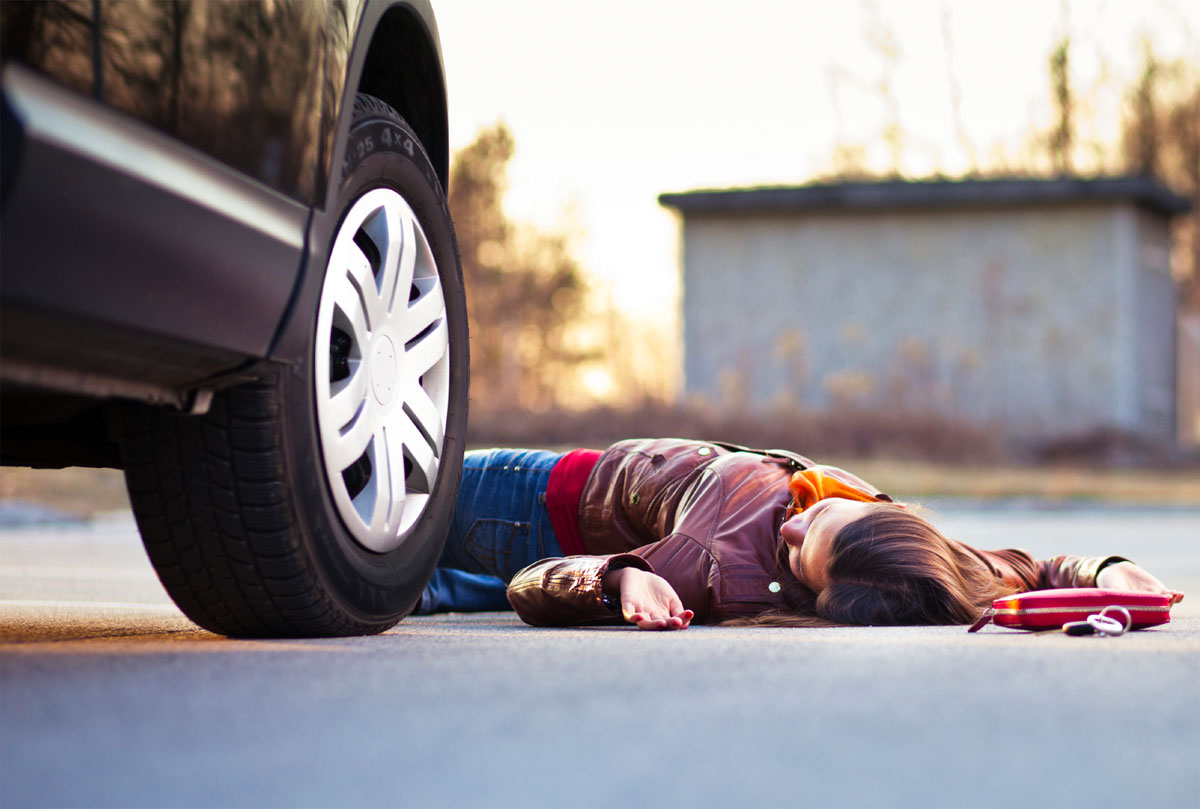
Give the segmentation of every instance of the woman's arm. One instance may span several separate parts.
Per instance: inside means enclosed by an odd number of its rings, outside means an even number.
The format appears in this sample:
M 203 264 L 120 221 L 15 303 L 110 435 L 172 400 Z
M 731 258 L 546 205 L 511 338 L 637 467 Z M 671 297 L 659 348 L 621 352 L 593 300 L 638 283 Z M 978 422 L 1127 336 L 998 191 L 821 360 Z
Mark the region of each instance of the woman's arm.
M 666 580 L 654 573 L 649 563 L 631 553 L 612 556 L 580 556 L 544 559 L 518 572 L 507 587 L 508 600 L 523 621 L 535 626 L 568 626 L 623 621 L 635 624 L 641 629 L 686 629 L 695 613 L 684 608 L 676 592 Z
M 621 617 L 606 600 L 603 585 L 604 575 L 610 571 L 632 566 L 650 570 L 649 564 L 629 553 L 610 556 L 577 556 L 543 559 L 519 571 L 509 583 L 506 594 L 511 606 L 525 622 L 535 626 L 568 626 L 609 621 Z
M 1152 593 L 1169 596 L 1172 604 L 1183 601 L 1184 593 L 1167 588 L 1153 574 L 1126 560 L 1104 566 L 1095 577 L 1096 586 L 1105 589 Z
M 1016 549 L 997 551 L 980 551 L 969 549 L 986 562 L 996 576 L 1022 591 L 1044 589 L 1093 587 L 1107 589 L 1157 593 L 1170 596 L 1173 604 L 1181 600 L 1184 594 L 1166 587 L 1153 575 L 1123 557 L 1113 556 L 1109 557 L 1065 555 L 1043 560 L 1036 560 L 1027 551 Z
M 1123 557 L 1115 556 L 1100 557 L 1095 556 L 1061 555 L 1056 557 L 1037 561 L 1037 583 L 1032 589 L 1043 589 L 1097 587 L 1097 575 L 1108 566 L 1129 561 Z

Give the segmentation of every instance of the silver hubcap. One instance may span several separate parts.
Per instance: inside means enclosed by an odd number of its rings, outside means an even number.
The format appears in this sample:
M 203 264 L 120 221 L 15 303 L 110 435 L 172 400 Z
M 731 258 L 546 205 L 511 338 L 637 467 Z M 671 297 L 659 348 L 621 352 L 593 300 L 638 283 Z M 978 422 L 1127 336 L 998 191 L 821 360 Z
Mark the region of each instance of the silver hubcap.
M 437 267 L 426 237 L 410 206 L 391 189 L 374 189 L 356 201 L 337 234 L 326 273 L 318 312 L 315 351 L 315 392 L 319 432 L 326 475 L 339 515 L 356 540 L 371 551 L 386 552 L 400 546 L 424 512 L 437 479 L 448 407 L 450 359 L 445 301 Z

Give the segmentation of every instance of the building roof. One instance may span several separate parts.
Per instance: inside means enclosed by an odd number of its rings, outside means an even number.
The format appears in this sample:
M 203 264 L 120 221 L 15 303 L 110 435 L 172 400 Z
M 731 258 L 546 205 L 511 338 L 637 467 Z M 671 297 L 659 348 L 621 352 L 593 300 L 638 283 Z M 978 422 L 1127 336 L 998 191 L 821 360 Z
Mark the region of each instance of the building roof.
M 1129 201 L 1167 216 L 1184 213 L 1191 209 L 1190 202 L 1149 177 L 1112 177 L 1097 179 L 1068 178 L 1048 179 L 1015 179 L 852 182 L 785 187 L 763 187 L 666 193 L 659 196 L 659 204 L 687 213 L 746 213 L 788 211 L 860 210 L 910 208 L 1008 207 L 1067 203 Z

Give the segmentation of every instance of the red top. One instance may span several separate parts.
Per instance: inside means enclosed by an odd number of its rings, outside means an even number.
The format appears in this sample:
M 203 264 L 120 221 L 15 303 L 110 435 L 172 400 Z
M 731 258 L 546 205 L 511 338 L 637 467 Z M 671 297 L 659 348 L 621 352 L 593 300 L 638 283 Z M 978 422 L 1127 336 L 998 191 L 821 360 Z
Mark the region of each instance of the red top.
M 581 555 L 585 553 L 581 536 L 578 512 L 583 490 L 590 474 L 597 463 L 601 454 L 598 450 L 578 449 L 567 453 L 552 467 L 547 486 L 545 498 L 552 528 L 558 540 L 564 556 Z

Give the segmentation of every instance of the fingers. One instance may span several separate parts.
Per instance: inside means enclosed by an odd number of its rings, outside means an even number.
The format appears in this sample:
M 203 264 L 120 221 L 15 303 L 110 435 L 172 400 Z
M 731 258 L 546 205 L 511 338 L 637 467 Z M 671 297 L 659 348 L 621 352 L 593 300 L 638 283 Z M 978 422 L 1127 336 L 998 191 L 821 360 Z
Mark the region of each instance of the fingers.
M 672 616 L 648 611 L 638 611 L 626 614 L 626 621 L 637 625 L 639 629 L 648 630 L 664 630 L 687 629 L 694 614 L 689 610 L 685 610 L 681 614 Z
M 627 617 L 627 621 L 636 625 L 639 629 L 654 630 L 667 628 L 668 618 L 654 617 L 648 613 L 640 612 L 635 612 Z
M 694 617 L 694 612 L 690 610 L 686 610 L 683 605 L 677 594 L 672 591 L 671 596 L 668 602 L 668 609 L 672 618 L 679 622 L 678 628 L 686 629 L 690 624 L 691 619 Z
M 626 621 L 636 624 L 640 629 L 659 630 L 686 629 L 694 615 L 691 611 L 685 610 L 678 596 L 667 581 L 656 575 L 630 569 L 622 569 L 627 574 L 620 582 L 622 613 Z
M 637 608 L 630 606 L 623 609 L 626 621 L 637 625 L 640 629 L 653 630 L 664 630 L 687 629 L 694 617 L 694 611 L 683 609 L 680 604 L 674 613 L 666 611 L 660 604 L 649 607 Z
M 1183 592 L 1173 590 L 1160 584 L 1154 591 L 1169 598 L 1169 604 L 1172 605 L 1176 604 L 1182 601 L 1185 595 Z

